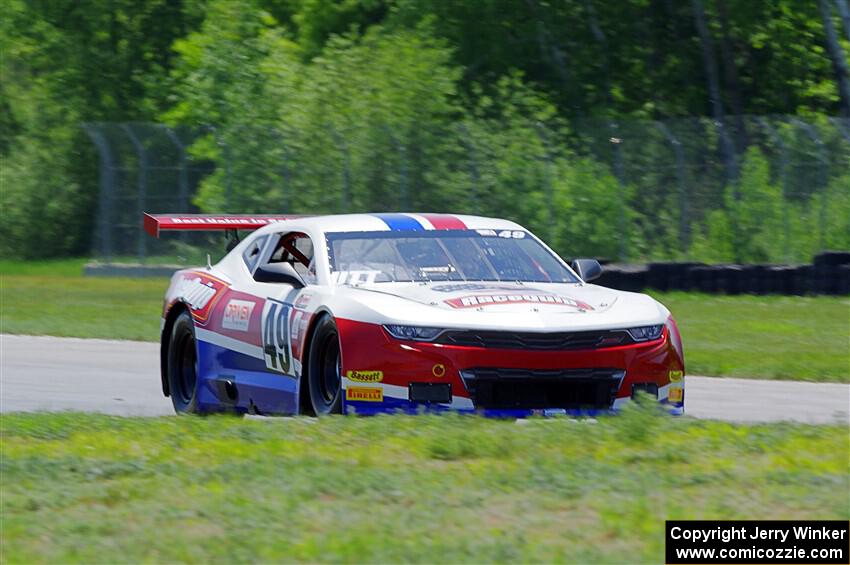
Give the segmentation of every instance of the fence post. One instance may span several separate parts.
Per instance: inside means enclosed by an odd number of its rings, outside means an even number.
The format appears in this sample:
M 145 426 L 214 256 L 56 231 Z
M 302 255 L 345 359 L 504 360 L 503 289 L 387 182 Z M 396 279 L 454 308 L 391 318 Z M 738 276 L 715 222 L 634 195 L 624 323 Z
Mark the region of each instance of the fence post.
M 850 118 L 841 118 L 831 117 L 827 119 L 834 125 L 836 129 L 842 137 L 844 137 L 847 142 L 850 143 Z
M 100 183 L 98 210 L 98 237 L 101 256 L 105 257 L 108 262 L 112 260 L 112 242 L 111 223 L 112 197 L 114 190 L 114 162 L 110 145 L 101 132 L 102 124 L 94 123 L 85 123 L 81 126 L 98 149 L 99 157 L 99 185 Z
M 677 178 L 679 197 L 680 214 L 679 229 L 679 238 L 681 246 L 686 258 L 690 258 L 689 243 L 689 225 L 688 221 L 689 215 L 689 202 L 687 185 L 684 172 L 685 164 L 684 155 L 682 149 L 681 142 L 674 136 L 663 122 L 655 122 L 656 126 L 672 145 L 676 161 Z
M 393 133 L 391 129 L 388 125 L 384 125 L 384 129 L 391 141 L 396 147 L 399 153 L 400 161 L 400 188 L 401 210 L 408 211 L 410 204 L 409 199 L 408 176 L 407 150 L 405 145 Z
M 555 227 L 554 202 L 553 172 L 552 174 L 553 162 L 548 135 L 548 132 L 543 124 L 539 121 L 534 124 L 544 147 L 544 156 L 545 164 L 546 190 L 548 202 L 547 210 L 548 216 L 548 237 L 550 245 L 554 245 Z
M 802 121 L 797 118 L 792 118 L 792 123 L 797 124 L 813 141 L 817 149 L 817 159 L 821 165 L 820 169 L 821 173 L 822 190 L 819 214 L 819 231 L 818 238 L 819 251 L 825 251 L 825 245 L 826 217 L 829 174 L 828 168 L 830 164 L 829 157 L 827 156 L 823 142 L 815 132 L 811 125 Z
M 472 188 L 470 192 L 470 200 L 472 211 L 476 214 L 480 213 L 478 194 L 479 190 L 480 174 L 477 164 L 476 153 L 476 149 L 468 129 L 464 123 L 460 122 L 457 124 L 461 134 L 462 144 L 467 148 L 467 160 Z
M 188 177 L 186 147 L 175 133 L 171 127 L 162 125 L 167 135 L 172 142 L 178 149 L 179 166 L 178 185 L 178 195 L 180 211 L 184 213 L 189 212 Z M 181 242 L 185 243 L 187 240 L 187 233 L 181 230 L 180 237 Z
M 788 157 L 787 152 L 787 147 L 781 137 L 772 126 L 768 123 L 764 117 L 759 117 L 758 122 L 780 149 L 780 172 L 782 187 L 783 211 L 783 252 L 786 263 L 790 262 L 790 237 L 788 205 L 789 205 L 787 166 Z
M 720 149 L 723 158 L 725 179 L 724 190 L 730 185 L 733 187 L 733 197 L 736 204 L 741 200 L 740 186 L 737 182 L 738 176 L 738 169 L 737 158 L 734 145 L 731 141 L 722 118 L 720 119 L 713 119 L 711 122 L 717 132 Z M 742 262 L 741 254 L 741 228 L 738 215 L 732 213 L 731 218 L 732 225 L 731 229 L 734 242 L 733 246 L 736 264 Z
M 288 213 L 291 211 L 287 209 L 288 200 L 287 193 L 291 186 L 291 178 L 289 166 L 289 160 L 290 154 L 286 144 L 284 135 L 279 129 L 275 128 L 274 133 L 278 140 L 281 148 L 282 156 L 280 170 L 281 178 L 283 182 L 283 185 L 281 189 L 281 200 L 280 205 L 283 213 Z
M 211 131 L 216 143 L 221 149 L 225 176 L 225 192 L 224 197 L 225 203 L 223 212 L 233 212 L 230 208 L 231 203 L 232 187 L 231 169 L 229 145 L 227 143 L 219 134 L 218 129 L 214 126 L 209 126 L 209 130 Z
M 336 130 L 332 124 L 328 123 L 327 126 L 339 149 L 343 154 L 343 188 L 341 196 L 341 212 L 345 213 L 350 211 L 350 195 L 351 189 L 350 166 L 350 153 L 346 141 Z
M 137 234 L 137 252 L 140 262 L 143 262 L 146 255 L 146 238 L 144 230 L 140 228 L 145 207 L 147 187 L 147 173 L 148 167 L 147 152 L 143 144 L 133 132 L 132 125 L 125 123 L 120 126 L 129 139 L 136 150 L 138 157 L 137 184 L 137 200 L 136 221 L 140 222 L 139 228 Z
M 618 235 L 619 243 L 619 255 L 618 260 L 622 262 L 627 259 L 627 230 L 625 194 L 625 186 L 626 186 L 622 152 L 622 145 L 623 139 L 619 136 L 619 123 L 611 121 L 608 125 L 610 132 L 609 141 L 613 146 L 614 171 L 620 187 L 620 194 L 618 200 L 620 210 Z

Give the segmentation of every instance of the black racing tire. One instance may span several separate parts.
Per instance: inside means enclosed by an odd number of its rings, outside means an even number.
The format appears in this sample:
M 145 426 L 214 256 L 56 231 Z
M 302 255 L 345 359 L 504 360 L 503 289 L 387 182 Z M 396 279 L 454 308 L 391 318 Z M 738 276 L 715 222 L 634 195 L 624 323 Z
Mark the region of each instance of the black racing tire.
M 176 413 L 198 413 L 197 397 L 198 391 L 198 377 L 197 348 L 193 321 L 189 312 L 185 311 L 178 315 L 174 322 L 169 340 L 167 367 L 167 373 L 170 395 Z
M 311 403 L 314 413 L 318 416 L 341 413 L 342 401 L 341 370 L 341 354 L 338 330 L 332 316 L 324 315 L 316 324 L 312 337 L 309 350 L 307 377 Z

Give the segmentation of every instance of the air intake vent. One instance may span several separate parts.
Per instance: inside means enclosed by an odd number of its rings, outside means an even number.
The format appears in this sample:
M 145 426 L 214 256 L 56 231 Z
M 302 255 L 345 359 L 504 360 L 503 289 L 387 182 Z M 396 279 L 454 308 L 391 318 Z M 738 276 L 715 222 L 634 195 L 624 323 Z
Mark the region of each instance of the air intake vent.
M 548 370 L 501 368 L 475 368 L 462 371 L 461 375 L 476 408 L 497 409 L 527 409 L 568 408 L 607 409 L 612 406 L 625 372 L 617 369 L 564 369 Z

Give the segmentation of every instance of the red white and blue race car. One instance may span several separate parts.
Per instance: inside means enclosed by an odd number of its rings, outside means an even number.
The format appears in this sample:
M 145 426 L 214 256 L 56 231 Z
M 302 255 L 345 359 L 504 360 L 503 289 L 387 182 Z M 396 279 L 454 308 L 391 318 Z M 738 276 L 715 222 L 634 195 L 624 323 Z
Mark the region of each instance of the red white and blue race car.
M 641 391 L 655 396 L 675 413 L 684 411 L 684 361 L 681 337 L 669 311 L 651 297 L 587 284 L 602 273 L 597 261 L 583 258 L 567 264 L 533 234 L 510 220 L 458 215 L 386 213 L 304 217 L 280 216 L 145 216 L 145 228 L 154 235 L 172 229 L 254 230 L 215 265 L 176 271 L 166 294 L 162 316 L 161 363 L 162 387 L 177 412 L 246 412 L 264 414 L 306 414 L 408 412 L 451 410 L 503 416 L 562 413 L 592 414 L 615 409 Z

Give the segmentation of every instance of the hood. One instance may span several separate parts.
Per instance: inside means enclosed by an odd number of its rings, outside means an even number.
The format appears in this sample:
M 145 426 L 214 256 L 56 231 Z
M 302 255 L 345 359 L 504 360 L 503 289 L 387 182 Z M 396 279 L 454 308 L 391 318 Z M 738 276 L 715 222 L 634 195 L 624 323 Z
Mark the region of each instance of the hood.
M 594 285 L 580 284 L 486 282 L 443 282 L 424 283 L 380 283 L 339 288 L 339 292 L 374 311 L 380 320 L 421 325 L 435 325 L 455 327 L 523 327 L 529 329 L 585 328 L 589 329 L 661 323 L 666 319 L 666 310 L 647 295 L 623 292 Z

